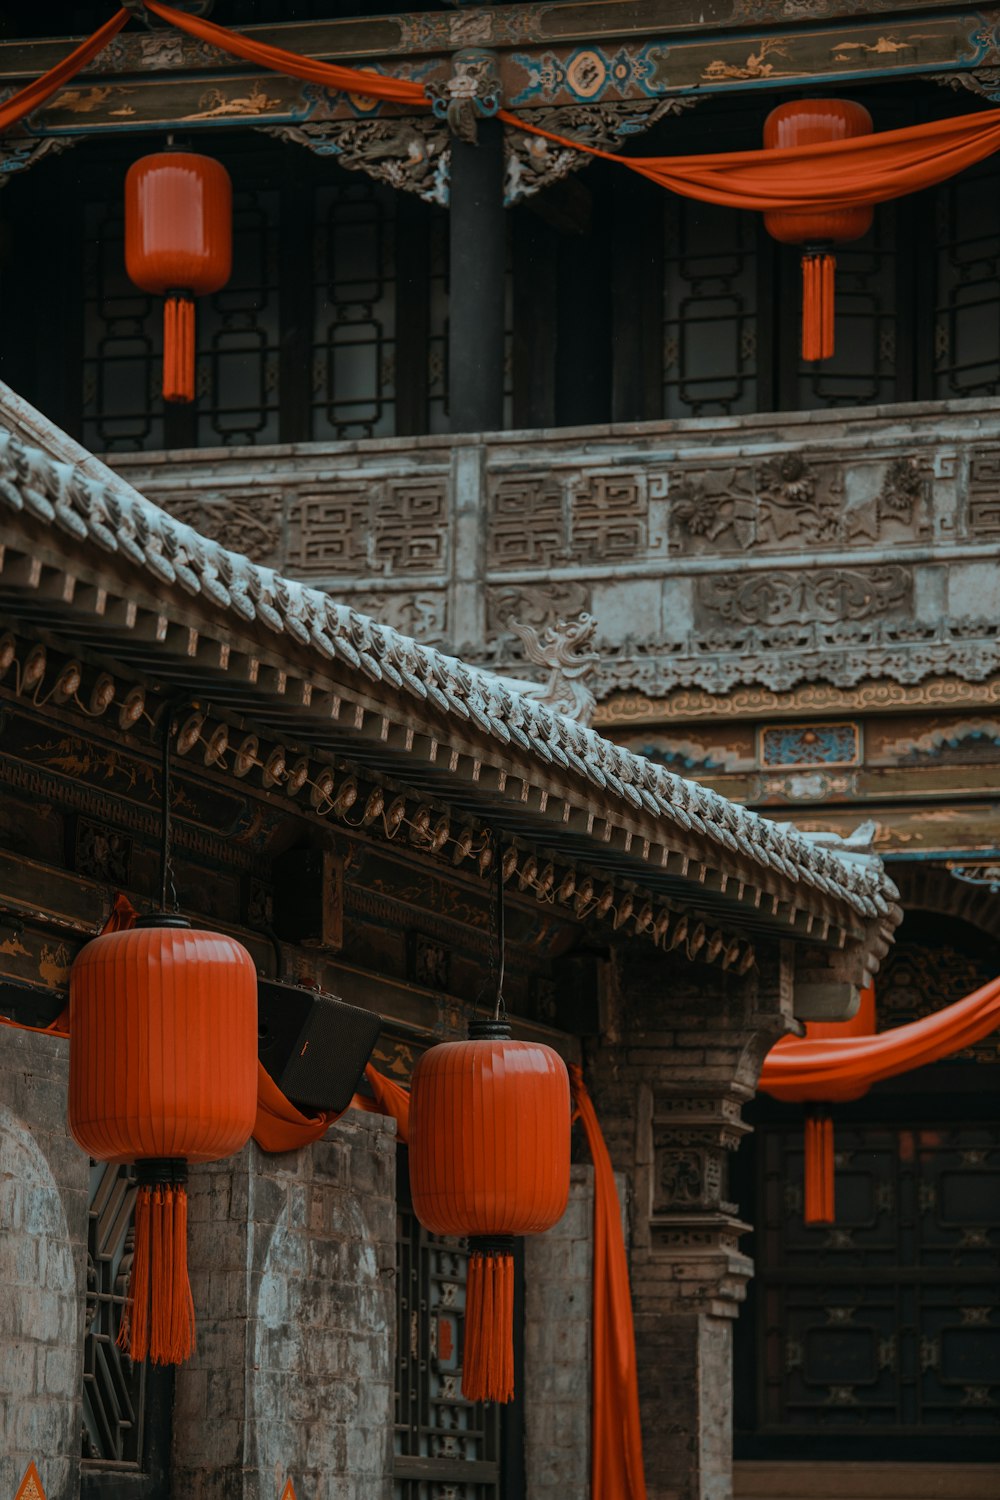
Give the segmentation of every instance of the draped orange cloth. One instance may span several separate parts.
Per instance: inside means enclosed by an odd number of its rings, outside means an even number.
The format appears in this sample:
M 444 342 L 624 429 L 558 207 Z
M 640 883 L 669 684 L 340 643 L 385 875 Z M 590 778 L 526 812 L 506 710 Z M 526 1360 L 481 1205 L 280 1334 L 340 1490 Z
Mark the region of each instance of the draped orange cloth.
M 569 1066 L 577 1117 L 583 1126 L 594 1167 L 594 1206 L 593 1247 L 591 1495 L 597 1500 L 646 1500 L 634 1330 L 626 1251 L 620 1207 L 611 1160 L 580 1067 Z
M 1000 1025 L 1000 977 L 964 999 L 916 1021 L 873 1035 L 839 1039 L 783 1038 L 768 1052 L 758 1083 L 759 1089 L 778 1099 L 787 1101 L 852 1099 L 878 1081 L 942 1060 L 986 1037 Z
M 498 117 L 512 127 L 548 139 L 565 148 L 615 162 L 682 196 L 753 211 L 811 208 L 823 209 L 874 204 L 923 190 L 961 172 L 1000 149 L 1000 110 L 994 109 L 908 127 L 798 147 L 684 156 L 621 156 L 547 130 L 505 109 Z M 309 58 L 259 41 L 153 0 L 144 0 L 149 11 L 189 35 L 264 68 L 354 95 L 425 108 L 432 103 L 421 83 Z M 5 129 L 38 106 L 89 62 L 125 24 L 129 14 L 123 8 L 62 62 L 0 106 L 0 130 Z
M 317 1140 L 347 1111 L 325 1111 L 312 1115 L 305 1114 L 289 1101 L 262 1065 L 258 1064 L 258 1106 L 253 1138 L 265 1152 L 278 1153 L 300 1150 Z M 406 1090 L 380 1073 L 370 1063 L 364 1072 L 374 1097 L 370 1099 L 356 1093 L 348 1107 L 388 1115 L 396 1119 L 399 1140 L 405 1144 L 409 1134 L 409 1096 Z
M 686 156 L 641 157 L 617 155 L 543 129 L 508 111 L 499 110 L 499 117 L 507 124 L 575 150 L 620 164 L 681 195 L 727 206 L 756 211 L 801 208 L 827 209 L 883 202 L 934 186 L 1000 150 L 1000 110 L 995 109 L 843 140 L 782 149 L 768 149 Z
M 15 124 L 36 109 L 77 74 L 106 46 L 128 21 L 130 13 L 123 7 L 94 33 L 77 46 L 69 55 L 37 79 L 26 85 L 0 105 L 0 133 Z
M 216 24 L 178 11 L 155 0 L 145 0 L 147 10 L 179 29 L 228 53 L 272 71 L 322 85 L 332 90 L 348 92 L 398 103 L 429 107 L 430 101 L 422 85 L 403 79 L 385 76 L 366 69 L 355 69 L 310 58 L 254 40 Z

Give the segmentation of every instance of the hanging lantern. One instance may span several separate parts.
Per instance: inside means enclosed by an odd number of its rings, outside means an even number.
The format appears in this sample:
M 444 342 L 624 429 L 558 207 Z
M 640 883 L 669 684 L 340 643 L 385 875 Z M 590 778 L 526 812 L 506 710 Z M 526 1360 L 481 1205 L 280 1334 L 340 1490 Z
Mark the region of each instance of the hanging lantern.
M 194 1348 L 194 1316 L 187 1270 L 187 1163 L 216 1160 L 240 1150 L 250 1137 L 255 1121 L 257 1093 L 257 980 L 252 958 L 237 941 L 217 933 L 192 930 L 184 919 L 160 913 L 127 930 L 110 931 L 88 943 L 76 958 L 70 978 L 69 1128 L 79 1146 L 97 1160 L 138 1164 L 134 1255 L 127 1299 L 118 1341 L 136 1359 L 171 1365 L 185 1360 Z
M 545 1045 L 511 1039 L 510 1028 L 501 1020 L 473 1024 L 468 1041 L 438 1044 L 422 1055 L 413 1073 L 410 1112 L 410 1173 L 414 1212 L 423 1226 L 435 1234 L 470 1237 L 462 1391 L 467 1400 L 507 1402 L 513 1397 L 513 1236 L 547 1231 L 562 1217 L 569 1197 L 571 1096 L 567 1071 L 561 1057 Z
M 802 358 L 811 361 L 831 358 L 834 351 L 834 309 L 835 259 L 830 246 L 862 238 L 871 226 L 873 211 L 869 205 L 825 210 L 808 208 L 765 211 L 764 220 L 768 232 L 781 243 L 803 246 Z M 872 133 L 872 118 L 864 106 L 849 100 L 803 100 L 784 103 L 769 113 L 764 123 L 764 148 L 781 149 L 843 140 Z
M 833 1122 L 827 1105 L 832 1102 L 846 1102 L 862 1097 L 868 1090 L 867 1084 L 848 1084 L 841 1082 L 824 1094 L 817 1085 L 802 1085 L 801 1089 L 784 1085 L 780 1094 L 781 1099 L 804 1102 L 805 1106 L 804 1137 L 804 1222 L 811 1225 L 830 1224 L 835 1221 L 835 1159 Z M 805 1041 L 834 1041 L 871 1036 L 876 1032 L 875 988 L 870 985 L 862 989 L 858 1011 L 850 1020 L 843 1022 L 806 1022 Z
M 125 265 L 130 278 L 141 290 L 166 297 L 164 316 L 163 397 L 168 402 L 192 402 L 195 395 L 195 322 L 193 297 L 217 291 L 227 282 L 231 269 L 231 181 L 221 163 L 199 154 L 171 150 L 142 158 L 130 167 L 125 182 Z

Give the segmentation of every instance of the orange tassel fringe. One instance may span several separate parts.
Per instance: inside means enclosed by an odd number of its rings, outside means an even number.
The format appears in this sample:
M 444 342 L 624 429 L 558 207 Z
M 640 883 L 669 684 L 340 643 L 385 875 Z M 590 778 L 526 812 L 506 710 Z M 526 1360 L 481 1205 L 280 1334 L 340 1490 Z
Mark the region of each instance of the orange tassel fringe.
M 499 1252 L 476 1252 L 474 1245 L 468 1268 L 462 1386 L 462 1394 L 467 1400 L 505 1403 L 514 1399 L 513 1307 L 514 1299 L 514 1267 L 512 1254 Z
M 134 1250 L 129 1285 L 117 1342 L 133 1361 L 149 1359 L 155 1364 L 182 1364 L 194 1351 L 195 1321 L 187 1265 L 187 1192 L 183 1186 L 172 1185 L 140 1186 L 137 1193 L 134 1221 Z
M 809 1110 L 806 1114 L 804 1129 L 804 1219 L 806 1224 L 832 1224 L 835 1218 L 835 1175 L 833 1122 L 828 1114 Z
M 163 391 L 163 400 L 175 403 L 191 403 L 195 396 L 195 312 L 193 300 L 185 294 L 169 294 L 164 306 Z
M 834 351 L 835 258 L 830 252 L 807 252 L 802 259 L 803 289 L 802 324 L 802 357 L 806 362 L 832 358 Z

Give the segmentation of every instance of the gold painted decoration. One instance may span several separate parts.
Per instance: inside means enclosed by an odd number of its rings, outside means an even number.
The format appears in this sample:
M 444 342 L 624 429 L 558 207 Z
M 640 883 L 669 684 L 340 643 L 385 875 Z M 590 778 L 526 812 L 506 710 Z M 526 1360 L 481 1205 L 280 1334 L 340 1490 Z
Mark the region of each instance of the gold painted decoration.
M 14 1496 L 14 1500 L 47 1500 L 46 1493 L 42 1484 L 35 1462 L 31 1460 Z

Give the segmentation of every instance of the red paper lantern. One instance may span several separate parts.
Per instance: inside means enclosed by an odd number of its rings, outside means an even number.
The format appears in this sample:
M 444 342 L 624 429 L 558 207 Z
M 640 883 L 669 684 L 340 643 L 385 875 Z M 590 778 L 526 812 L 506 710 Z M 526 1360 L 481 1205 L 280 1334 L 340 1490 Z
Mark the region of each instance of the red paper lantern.
M 222 934 L 192 930 L 183 919 L 159 915 L 128 930 L 108 932 L 83 947 L 70 975 L 69 1128 L 79 1146 L 97 1160 L 138 1163 L 134 1265 L 119 1340 L 135 1360 L 149 1356 L 155 1363 L 179 1363 L 193 1351 L 194 1318 L 186 1265 L 187 1163 L 220 1159 L 243 1148 L 255 1123 L 257 1096 L 257 981 L 253 961 L 241 944 Z
M 462 1391 L 468 1400 L 509 1401 L 513 1395 L 513 1236 L 543 1232 L 561 1219 L 568 1199 L 571 1119 L 569 1080 L 564 1062 L 552 1049 L 537 1043 L 511 1040 L 509 1027 L 501 1022 L 481 1022 L 471 1028 L 469 1041 L 439 1044 L 425 1052 L 413 1073 L 410 1112 L 410 1175 L 414 1210 L 420 1223 L 434 1234 L 470 1236 Z
M 861 238 L 871 226 L 873 212 L 871 205 L 823 210 L 814 208 L 771 210 L 764 213 L 765 228 L 780 243 L 805 246 L 802 258 L 803 280 L 802 355 L 805 360 L 829 359 L 834 351 L 834 294 L 835 260 L 829 246 Z M 781 149 L 837 141 L 872 133 L 872 118 L 865 107 L 849 100 L 805 100 L 788 102 L 771 111 L 764 124 L 764 148 Z
M 144 291 L 165 296 L 164 321 L 163 396 L 169 402 L 192 402 L 195 394 L 195 330 L 193 296 L 209 294 L 223 287 L 231 274 L 232 194 L 230 177 L 221 163 L 202 155 L 178 151 L 167 151 L 142 158 L 130 167 L 125 182 L 125 265 L 130 279 Z

